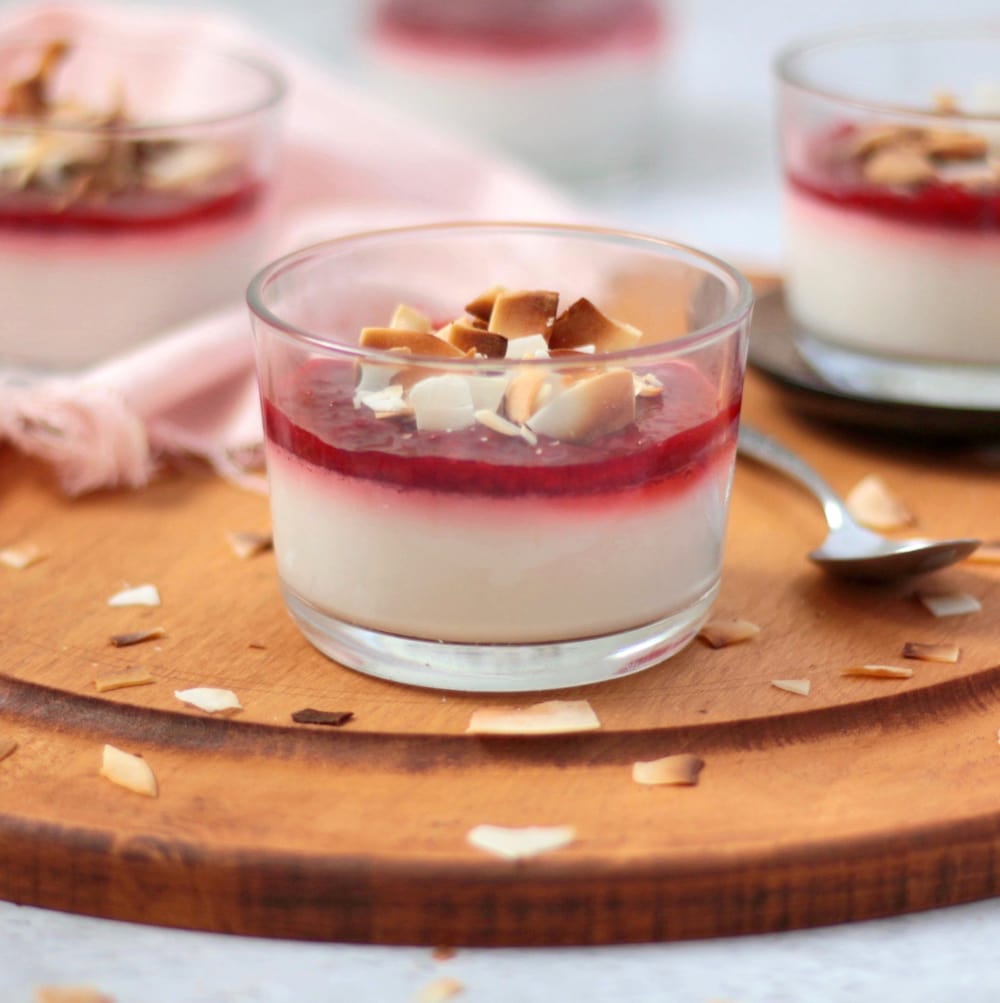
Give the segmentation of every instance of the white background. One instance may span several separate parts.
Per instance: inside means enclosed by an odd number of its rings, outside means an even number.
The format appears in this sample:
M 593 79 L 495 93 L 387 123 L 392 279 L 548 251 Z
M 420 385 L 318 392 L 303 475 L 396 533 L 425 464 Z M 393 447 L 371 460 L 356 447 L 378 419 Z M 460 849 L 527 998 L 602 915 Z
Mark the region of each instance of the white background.
M 983 1003 L 1000 999 L 1000 902 L 989 902 L 932 913 L 828 929 L 727 941 L 569 950 L 498 951 L 462 950 L 448 962 L 434 962 L 428 950 L 271 942 L 133 926 L 0 904 L 0 1002 L 30 1003 L 33 987 L 43 983 L 93 983 L 124 1003 L 260 1003 L 412 1000 L 422 986 L 445 974 L 461 980 L 469 1003 L 651 1001 L 674 1003 L 870 1003 L 900 999 L 912 1003 Z M 678 36 L 663 82 L 668 105 L 662 124 L 665 154 L 662 166 L 640 185 L 601 192 L 600 211 L 637 228 L 696 243 L 745 265 L 776 264 L 781 260 L 770 65 L 776 49 L 798 36 L 834 27 L 912 17 L 1000 15 L 999 3 L 973 0 L 839 0 L 833 3 L 775 0 L 690 0 L 673 4 Z M 355 32 L 363 10 L 357 0 L 222 0 L 216 5 L 248 16 L 280 41 L 353 77 L 361 73 Z

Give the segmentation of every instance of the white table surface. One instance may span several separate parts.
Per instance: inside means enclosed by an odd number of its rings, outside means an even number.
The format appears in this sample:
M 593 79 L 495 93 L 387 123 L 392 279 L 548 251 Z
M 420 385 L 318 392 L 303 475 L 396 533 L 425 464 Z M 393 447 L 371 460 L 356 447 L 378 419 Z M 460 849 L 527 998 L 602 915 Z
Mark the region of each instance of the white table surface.
M 284 1003 L 288 1001 L 412 1001 L 423 986 L 446 975 L 460 980 L 469 1003 L 651 1001 L 675 1003 L 853 1003 L 900 1000 L 910 1003 L 992 1003 L 1000 998 L 1000 899 L 935 912 L 814 930 L 713 941 L 582 949 L 460 950 L 450 961 L 434 961 L 429 950 L 271 941 L 144 927 L 0 903 L 0 1002 L 29 1003 L 37 985 L 88 983 L 102 988 L 119 1003 Z M 884 21 L 903 16 L 930 18 L 998 13 L 995 0 L 843 0 L 825 5 L 783 0 L 673 0 L 680 34 L 665 86 L 670 102 L 664 117 L 664 162 L 640 184 L 606 190 L 593 202 L 602 214 L 626 225 L 697 244 L 745 266 L 778 266 L 781 254 L 770 61 L 774 50 L 794 37 L 837 26 Z M 353 39 L 362 0 L 232 0 L 218 3 L 266 26 L 280 40 L 353 73 L 360 72 Z

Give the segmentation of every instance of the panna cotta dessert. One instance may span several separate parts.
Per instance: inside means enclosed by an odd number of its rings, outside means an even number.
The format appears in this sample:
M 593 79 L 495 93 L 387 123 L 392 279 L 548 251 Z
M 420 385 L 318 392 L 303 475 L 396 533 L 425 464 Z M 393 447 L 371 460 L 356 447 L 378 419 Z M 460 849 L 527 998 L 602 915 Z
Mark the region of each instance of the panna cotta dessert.
M 572 180 L 634 172 L 652 157 L 662 127 L 658 96 L 668 33 L 660 0 L 557 0 L 542 5 L 532 0 L 416 0 L 382 0 L 374 5 L 367 40 L 367 61 L 372 83 L 392 100 L 461 134 L 512 154 L 555 175 Z
M 269 192 L 276 151 L 276 111 L 284 86 L 271 70 L 224 55 L 125 40 L 0 41 L 0 366 L 30 372 L 78 369 L 117 354 L 202 313 L 239 300 L 248 280 L 267 257 L 272 203 Z
M 266 278 L 252 285 L 275 549 L 281 583 L 291 611 L 320 649 L 349 666 L 408 682 L 465 689 L 530 689 L 592 681 L 645 668 L 685 646 L 700 626 L 718 589 L 741 397 L 743 317 L 710 351 L 713 361 L 647 343 L 642 331 L 583 296 L 564 303 L 558 290 L 493 286 L 443 314 L 441 296 L 399 303 L 329 352 L 317 352 L 313 336 L 297 352 L 259 301 Z M 550 671 L 548 655 L 568 646 L 579 656 Z M 363 638 L 376 639 L 363 653 Z
M 936 367 L 966 368 L 976 382 L 983 367 L 1000 367 L 1000 288 L 995 280 L 1000 260 L 1000 94 L 987 81 L 995 78 L 1000 36 L 964 37 L 941 27 L 829 39 L 792 50 L 781 62 L 786 248 L 786 297 L 792 316 L 804 339 L 806 356 L 821 366 L 839 358 L 869 359 L 884 390 L 903 382 L 919 396 L 934 396 Z M 970 403 L 959 385 L 955 404 Z M 924 382 L 910 378 L 925 368 Z

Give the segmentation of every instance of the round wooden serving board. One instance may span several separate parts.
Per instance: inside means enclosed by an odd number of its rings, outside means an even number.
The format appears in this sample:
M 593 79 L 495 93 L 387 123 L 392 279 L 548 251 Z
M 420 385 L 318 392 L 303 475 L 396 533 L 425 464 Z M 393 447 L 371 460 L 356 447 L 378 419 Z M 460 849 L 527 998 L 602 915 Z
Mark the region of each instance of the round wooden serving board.
M 971 592 L 984 603 L 981 614 L 936 620 L 914 599 L 914 584 L 865 588 L 826 580 L 803 556 L 823 536 L 819 507 L 793 484 L 741 460 L 736 475 L 724 583 L 716 612 L 757 621 L 762 633 L 747 643 L 715 651 L 699 643 L 647 673 L 577 691 L 496 697 L 414 690 L 364 677 L 330 663 L 305 642 L 282 609 L 271 554 L 239 561 L 227 546 L 226 531 L 267 528 L 267 502 L 197 470 L 166 475 L 146 491 L 64 499 L 42 467 L 0 450 L 0 547 L 34 541 L 51 556 L 22 572 L 0 567 L 0 736 L 19 745 L 0 765 L 0 896 L 15 902 L 150 923 L 272 936 L 391 943 L 518 945 L 645 941 L 786 929 L 933 907 L 993 895 L 1000 880 L 1000 568 L 971 564 L 935 575 L 934 583 Z M 744 415 L 806 454 L 843 491 L 869 471 L 879 471 L 913 507 L 926 534 L 999 536 L 1000 486 L 987 454 L 925 453 L 804 424 L 781 406 L 773 388 L 751 374 Z M 482 738 L 464 734 L 473 709 L 484 705 L 531 703 L 554 697 L 588 699 L 602 722 L 600 731 L 561 737 Z M 478 824 L 575 826 L 576 840 L 559 851 L 512 863 L 470 846 L 466 833 Z M 905 641 L 956 641 L 963 651 L 957 666 L 915 661 L 911 680 L 845 679 L 839 670 L 860 663 L 899 663 Z M 97 775 L 105 741 L 147 758 L 159 781 L 158 799 L 132 794 Z M 706 763 L 697 787 L 643 787 L 630 779 L 633 761 L 694 752 Z M 174 690 L 197 686 L 232 688 L 246 709 L 232 718 L 211 717 L 174 699 Z M 157 584 L 164 602 L 156 609 L 110 608 L 106 600 L 124 585 Z M 149 668 L 154 684 L 97 694 L 93 679 L 129 664 Z M 304 706 L 355 713 L 342 728 L 296 725 L 289 715 Z M 110 635 L 156 625 L 166 636 L 136 647 L 113 648 Z M 813 692 L 802 698 L 769 685 L 781 678 L 809 678 Z

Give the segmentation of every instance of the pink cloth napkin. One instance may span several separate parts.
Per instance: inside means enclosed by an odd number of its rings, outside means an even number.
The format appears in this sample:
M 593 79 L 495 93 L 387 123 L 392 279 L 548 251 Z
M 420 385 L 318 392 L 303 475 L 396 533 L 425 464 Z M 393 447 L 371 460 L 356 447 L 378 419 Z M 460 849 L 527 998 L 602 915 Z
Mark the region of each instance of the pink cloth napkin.
M 279 48 L 247 26 L 226 16 L 155 8 L 90 5 L 32 6 L 0 11 L 0 35 L 21 32 L 75 38 L 107 30 L 143 33 L 164 41 L 199 42 L 258 55 L 281 68 L 290 82 L 279 187 L 281 224 L 275 255 L 330 237 L 355 231 L 450 219 L 525 219 L 555 222 L 575 216 L 567 200 L 520 169 L 419 125 L 294 54 Z M 248 312 L 242 302 L 171 331 L 133 351 L 72 376 L 29 380 L 0 369 L 0 439 L 52 464 L 64 491 L 75 495 L 96 489 L 147 484 L 164 456 L 184 454 L 205 458 L 221 473 L 249 487 L 263 488 L 263 480 L 246 473 L 245 459 L 258 453 L 262 438 Z

